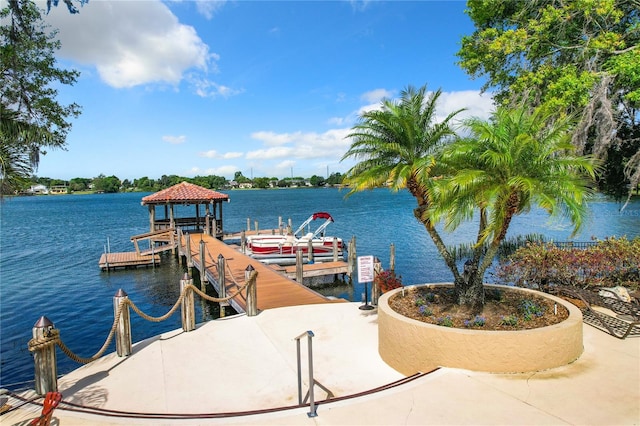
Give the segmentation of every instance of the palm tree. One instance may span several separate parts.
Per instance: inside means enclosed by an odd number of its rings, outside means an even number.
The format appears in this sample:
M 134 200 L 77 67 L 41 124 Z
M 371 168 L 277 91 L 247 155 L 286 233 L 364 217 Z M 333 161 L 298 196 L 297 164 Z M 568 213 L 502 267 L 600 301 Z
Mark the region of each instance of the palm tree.
M 486 270 L 492 263 L 500 244 L 504 240 L 512 218 L 538 204 L 552 214 L 566 213 L 578 229 L 586 213 L 586 196 L 590 194 L 590 184 L 594 178 L 594 162 L 593 158 L 575 156 L 570 141 L 571 120 L 552 120 L 552 116 L 540 110 L 532 113 L 523 108 L 513 110 L 499 109 L 488 123 L 477 118 L 466 121 L 472 137 L 461 139 L 456 137 L 449 121 L 461 111 L 452 113 L 439 123 L 435 123 L 435 108 L 440 90 L 426 97 L 426 86 L 416 90 L 409 87 L 398 102 L 384 101 L 380 110 L 364 113 L 350 135 L 353 143 L 342 159 L 353 157 L 360 161 L 345 174 L 345 182 L 351 186 L 350 194 L 386 184 L 395 190 L 407 188 L 419 204 L 413 214 L 424 226 L 453 275 L 458 303 L 478 309 L 484 305 L 483 277 Z M 453 230 L 462 222 L 471 219 L 477 211 L 479 215 L 479 227 L 472 258 L 467 261 L 461 274 L 455 259 L 439 234 L 436 224 L 443 220 L 447 230 Z
M 352 139 L 352 144 L 341 160 L 352 158 L 359 160 L 345 175 L 343 182 L 352 188 L 348 195 L 361 191 L 387 185 L 393 190 L 407 189 L 416 200 L 418 207 L 413 211 L 417 219 L 422 222 L 450 268 L 455 268 L 455 259 L 450 255 L 430 218 L 424 214 L 430 206 L 430 190 L 436 166 L 436 155 L 444 144 L 457 138 L 452 123 L 453 118 L 463 110 L 458 110 L 451 113 L 441 121 L 436 122 L 436 105 L 441 93 L 441 89 L 428 94 L 426 85 L 418 89 L 411 86 L 401 92 L 399 101 L 382 100 L 381 109 L 366 112 L 361 115 L 360 121 L 348 136 Z
M 569 218 L 574 226 L 574 234 L 579 230 L 587 214 L 586 200 L 592 192 L 591 186 L 595 178 L 596 162 L 591 156 L 576 156 L 571 140 L 572 119 L 566 118 L 554 119 L 552 114 L 541 109 L 530 111 L 524 107 L 512 109 L 499 108 L 489 121 L 470 119 L 465 124 L 471 133 L 470 137 L 458 140 L 444 149 L 439 158 L 445 176 L 431 187 L 432 202 L 429 210 L 424 212 L 423 219 L 436 223 L 444 220 L 445 229 L 452 231 L 461 223 L 472 218 L 476 212 L 479 216 L 479 227 L 472 258 L 467 261 L 462 276 L 455 267 L 454 273 L 458 302 L 476 308 L 484 304 L 483 280 L 486 270 L 492 263 L 515 215 L 528 212 L 536 204 L 553 216 L 563 215 Z

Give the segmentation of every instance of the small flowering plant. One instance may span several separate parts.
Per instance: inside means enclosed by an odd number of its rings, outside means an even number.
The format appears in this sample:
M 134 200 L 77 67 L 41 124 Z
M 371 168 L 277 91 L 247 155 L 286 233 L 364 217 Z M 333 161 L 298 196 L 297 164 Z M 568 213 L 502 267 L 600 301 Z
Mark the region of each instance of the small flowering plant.
M 486 322 L 486 318 L 480 315 L 476 315 L 474 319 L 465 320 L 464 323 L 465 327 L 482 327 L 484 326 Z
M 379 288 L 381 293 L 384 293 L 403 286 L 402 281 L 402 277 L 398 275 L 397 276 L 393 270 L 386 270 L 388 271 L 383 271 L 377 274 L 374 279 Z

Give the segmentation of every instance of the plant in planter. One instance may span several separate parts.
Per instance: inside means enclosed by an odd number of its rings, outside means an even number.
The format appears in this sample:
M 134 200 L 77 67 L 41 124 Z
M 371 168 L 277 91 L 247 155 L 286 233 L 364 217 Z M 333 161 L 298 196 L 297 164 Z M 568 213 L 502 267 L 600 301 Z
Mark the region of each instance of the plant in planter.
M 426 85 L 418 89 L 410 87 L 403 91 L 398 101 L 384 100 L 380 109 L 364 112 L 350 134 L 353 143 L 343 157 L 359 160 L 346 174 L 344 182 L 352 188 L 349 194 L 386 185 L 395 190 L 407 189 L 416 200 L 415 216 L 423 225 L 452 273 L 457 303 L 471 308 L 480 313 L 485 302 L 483 275 L 493 261 L 501 243 L 505 238 L 513 217 L 529 211 L 534 204 L 543 207 L 552 215 L 564 214 L 570 218 L 577 232 L 586 214 L 586 200 L 590 194 L 596 167 L 594 158 L 575 155 L 570 140 L 573 121 L 567 117 L 555 117 L 544 109 L 529 110 L 525 105 L 511 110 L 500 106 L 489 120 L 471 119 L 465 122 L 469 136 L 461 139 L 454 131 L 451 121 L 461 110 L 451 113 L 440 122 L 435 122 L 436 105 L 442 90 L 427 94 Z M 476 214 L 479 226 L 471 257 L 461 271 L 436 226 L 443 221 L 446 231 L 453 231 L 463 222 L 472 219 Z
M 388 270 L 377 273 L 374 278 L 375 282 L 379 289 L 381 293 L 384 293 L 394 289 L 402 287 L 402 277 L 395 274 L 395 271 L 391 270 Z

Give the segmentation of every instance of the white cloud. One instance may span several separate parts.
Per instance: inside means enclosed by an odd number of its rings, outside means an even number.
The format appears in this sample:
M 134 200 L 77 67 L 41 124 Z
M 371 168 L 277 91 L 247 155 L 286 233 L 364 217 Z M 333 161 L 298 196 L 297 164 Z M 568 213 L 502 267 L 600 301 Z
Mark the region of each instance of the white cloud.
M 212 175 L 221 176 L 229 178 L 233 177 L 236 171 L 240 171 L 241 169 L 234 165 L 225 165 L 220 167 L 207 169 L 206 175 Z
M 345 138 L 351 129 L 333 129 L 322 133 L 309 132 L 307 133 L 300 132 L 279 134 L 272 132 L 256 132 L 251 135 L 254 139 L 262 140 L 267 147 L 266 149 L 260 149 L 248 152 L 245 157 L 250 160 L 268 160 L 290 158 L 301 160 L 308 159 L 341 157 L 348 147 L 350 143 Z
M 380 103 L 381 100 L 385 98 L 392 98 L 393 92 L 386 89 L 376 89 L 365 93 L 361 95 L 361 99 L 368 103 Z
M 295 139 L 296 135 L 302 134 L 300 132 L 292 134 L 287 133 L 281 134 L 277 134 L 273 132 L 269 131 L 259 131 L 251 134 L 252 139 L 261 140 L 266 146 L 278 146 L 286 144 L 291 142 Z
M 190 74 L 188 78 L 193 87 L 196 94 L 201 97 L 216 97 L 220 96 L 226 98 L 242 93 L 244 91 L 240 89 L 235 89 L 219 84 L 200 75 L 194 74 Z
M 240 158 L 244 156 L 244 153 L 240 152 L 228 152 L 222 155 L 222 159 L 231 159 Z
M 198 154 L 200 157 L 213 158 L 218 158 L 219 155 L 216 150 L 210 150 L 205 152 L 201 152 Z
M 186 136 L 184 135 L 176 136 L 166 135 L 162 137 L 162 140 L 171 144 L 181 144 L 186 142 Z
M 216 55 L 210 53 L 209 48 L 200 38 L 192 26 L 181 24 L 165 4 L 159 1 L 93 1 L 82 7 L 79 15 L 72 15 L 64 8 L 54 8 L 46 17 L 47 22 L 59 30 L 58 38 L 61 42 L 60 54 L 64 57 L 86 65 L 95 66 L 102 80 L 111 86 L 118 88 L 123 88 L 152 83 L 161 83 L 178 84 L 187 70 L 197 69 L 204 73 L 212 66 L 211 62 L 217 59 Z
M 231 178 L 234 176 L 235 172 L 240 170 L 237 166 L 231 165 L 227 165 L 216 168 L 212 168 L 202 169 L 196 166 L 189 169 L 185 174 L 187 176 L 191 176 L 202 175 L 206 176 L 211 175 L 221 176 Z
M 442 120 L 450 113 L 462 108 L 466 108 L 466 110 L 457 115 L 457 119 L 459 120 L 471 117 L 476 117 L 482 119 L 487 119 L 495 109 L 495 105 L 491 93 L 486 93 L 482 94 L 480 91 L 474 90 L 468 91 L 442 92 L 439 99 L 437 107 L 437 112 L 438 120 Z
M 226 4 L 226 0 L 196 0 L 196 7 L 199 13 L 208 19 L 212 19 L 215 14 Z
M 219 153 L 215 150 L 208 150 L 210 151 L 200 152 L 198 155 L 201 157 L 216 159 L 230 159 L 239 158 L 245 155 L 241 152 L 228 152 L 223 154 Z

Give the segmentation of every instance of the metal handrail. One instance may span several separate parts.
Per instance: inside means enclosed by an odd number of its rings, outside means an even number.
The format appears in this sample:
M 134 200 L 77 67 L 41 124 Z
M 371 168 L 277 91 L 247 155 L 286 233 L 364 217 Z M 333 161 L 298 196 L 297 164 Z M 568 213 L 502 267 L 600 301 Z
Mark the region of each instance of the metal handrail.
M 313 374 L 313 363 L 312 340 L 314 333 L 309 330 L 294 338 L 296 340 L 297 360 L 298 395 L 298 401 L 299 405 L 303 405 L 302 390 L 301 359 L 300 340 L 305 336 L 307 336 L 308 346 L 308 359 L 309 381 L 309 390 L 304 399 L 305 403 L 308 395 L 310 402 L 310 410 L 307 417 L 316 417 L 317 415 L 314 397 L 314 384 L 315 382 Z

